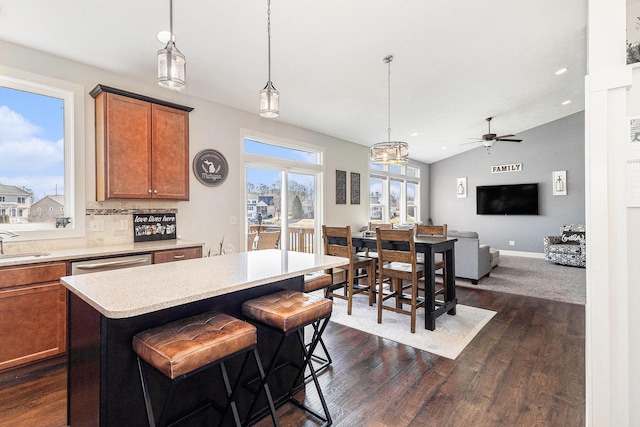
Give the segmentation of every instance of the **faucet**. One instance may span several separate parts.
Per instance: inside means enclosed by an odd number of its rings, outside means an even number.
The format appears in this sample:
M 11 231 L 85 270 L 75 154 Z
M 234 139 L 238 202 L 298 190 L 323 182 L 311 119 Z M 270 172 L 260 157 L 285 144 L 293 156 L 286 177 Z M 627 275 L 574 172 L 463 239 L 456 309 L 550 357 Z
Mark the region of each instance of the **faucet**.
M 14 237 L 18 236 L 18 234 L 7 230 L 0 230 L 0 234 L 4 234 L 10 236 L 10 237 Z M 0 254 L 3 254 L 3 239 L 1 235 L 0 238 Z

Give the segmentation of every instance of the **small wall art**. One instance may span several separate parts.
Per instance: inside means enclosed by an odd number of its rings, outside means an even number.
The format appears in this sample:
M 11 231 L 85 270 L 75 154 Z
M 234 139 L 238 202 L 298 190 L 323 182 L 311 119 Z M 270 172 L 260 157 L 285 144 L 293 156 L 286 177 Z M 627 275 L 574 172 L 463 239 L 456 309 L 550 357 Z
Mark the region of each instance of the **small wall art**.
M 552 175 L 553 184 L 552 189 L 553 187 L 553 196 L 563 195 L 567 195 L 567 186 L 566 171 L 554 171 Z
M 352 172 L 350 173 L 351 183 L 351 204 L 360 204 L 360 173 Z
M 457 178 L 456 192 L 458 198 L 467 198 L 467 177 L 466 177 Z
M 336 170 L 336 204 L 346 204 L 347 184 L 347 175 L 346 171 Z

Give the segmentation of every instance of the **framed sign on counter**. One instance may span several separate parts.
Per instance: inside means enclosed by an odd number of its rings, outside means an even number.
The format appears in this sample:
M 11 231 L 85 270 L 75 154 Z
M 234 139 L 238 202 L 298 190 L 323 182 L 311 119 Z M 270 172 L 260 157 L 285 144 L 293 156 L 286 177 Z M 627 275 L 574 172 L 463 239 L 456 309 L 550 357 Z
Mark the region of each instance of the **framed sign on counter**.
M 201 151 L 194 157 L 192 166 L 194 174 L 201 183 L 208 186 L 217 186 L 223 183 L 227 177 L 229 171 L 228 164 L 225 157 L 219 151 L 212 149 L 206 149 Z

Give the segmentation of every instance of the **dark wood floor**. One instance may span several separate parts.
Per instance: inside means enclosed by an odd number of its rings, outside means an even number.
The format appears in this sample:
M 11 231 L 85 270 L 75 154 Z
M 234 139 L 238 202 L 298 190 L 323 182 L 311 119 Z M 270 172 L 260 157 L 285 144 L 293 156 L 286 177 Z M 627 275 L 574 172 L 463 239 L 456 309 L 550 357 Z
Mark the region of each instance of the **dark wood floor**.
M 330 322 L 324 336 L 335 363 L 320 378 L 336 426 L 531 426 L 585 426 L 584 328 L 585 311 L 583 306 L 495 292 L 457 288 L 459 303 L 494 310 L 499 312 L 480 332 L 455 361 L 447 359 Z M 25 378 L 5 379 L 0 382 L 0 427 L 59 427 L 65 425 L 65 402 L 66 373 L 62 365 Z M 286 405 L 278 409 L 282 426 L 316 426 L 319 422 L 307 418 L 298 410 Z M 270 419 L 258 423 L 260 427 L 271 425 Z M 307 400 L 315 402 L 315 394 L 310 391 Z

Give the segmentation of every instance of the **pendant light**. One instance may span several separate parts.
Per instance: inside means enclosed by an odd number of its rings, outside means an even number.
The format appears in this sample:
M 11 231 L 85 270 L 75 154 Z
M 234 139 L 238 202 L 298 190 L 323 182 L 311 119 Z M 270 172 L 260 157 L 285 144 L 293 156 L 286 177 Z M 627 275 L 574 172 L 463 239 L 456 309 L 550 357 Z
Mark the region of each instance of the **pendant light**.
M 175 39 L 173 29 L 173 0 L 170 0 L 170 32 L 169 39 L 164 49 L 159 50 L 157 55 L 158 73 L 158 84 L 173 89 L 182 89 L 186 87 L 185 76 L 186 78 L 186 57 L 179 51 L 175 45 Z
M 270 0 L 267 0 L 267 13 L 268 17 L 267 21 L 268 35 L 268 81 L 265 87 L 260 92 L 260 116 L 267 118 L 274 118 L 279 116 L 279 92 L 276 90 L 271 81 L 271 22 L 270 18 L 271 14 L 270 4 Z
M 371 163 L 385 165 L 403 165 L 407 163 L 409 155 L 408 146 L 407 142 L 395 141 L 391 141 L 391 127 L 390 123 L 391 111 L 391 101 L 390 64 L 393 59 L 393 55 L 388 55 L 382 59 L 388 66 L 388 130 L 387 128 L 388 138 L 387 142 L 375 143 L 370 149 L 370 159 Z

